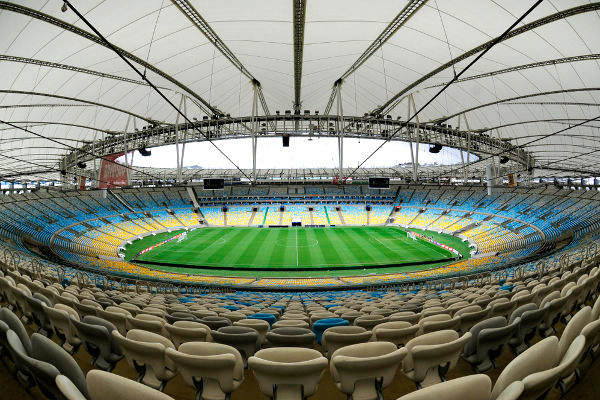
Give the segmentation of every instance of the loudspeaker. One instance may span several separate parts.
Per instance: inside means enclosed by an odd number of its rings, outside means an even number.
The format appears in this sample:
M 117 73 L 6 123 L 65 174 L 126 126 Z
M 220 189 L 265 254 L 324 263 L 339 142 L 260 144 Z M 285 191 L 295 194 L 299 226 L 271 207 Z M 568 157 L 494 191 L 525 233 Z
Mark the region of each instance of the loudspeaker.
M 222 209 L 223 212 L 228 212 L 228 207 L 227 206 L 223 206 Z
M 366 210 L 367 212 L 371 211 L 371 205 L 366 205 Z
M 279 209 L 280 212 L 284 212 L 285 211 L 285 207 L 284 206 L 280 206 Z
M 256 213 L 256 211 L 257 213 L 259 209 L 257 208 L 259 207 L 252 207 L 252 212 Z
M 288 134 L 284 134 L 282 137 L 283 143 L 283 147 L 289 147 L 290 137 Z

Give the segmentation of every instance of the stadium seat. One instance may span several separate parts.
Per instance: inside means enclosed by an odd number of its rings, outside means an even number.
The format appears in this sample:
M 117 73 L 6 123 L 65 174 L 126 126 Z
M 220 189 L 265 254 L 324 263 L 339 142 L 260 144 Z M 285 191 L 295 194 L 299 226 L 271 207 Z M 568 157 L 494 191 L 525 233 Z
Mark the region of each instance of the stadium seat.
M 281 328 L 277 328 L 273 329 L 266 334 L 267 343 L 272 347 L 301 347 L 312 348 L 314 345 L 316 335 L 309 329 L 293 327 L 285 327 Z
M 36 333 L 31 336 L 32 351 L 29 368 L 43 392 L 49 397 L 54 396 L 60 398 L 61 391 L 56 384 L 56 379 L 59 374 L 68 378 L 83 396 L 87 396 L 87 386 L 85 377 L 80 367 L 70 354 L 69 354 L 61 347 L 46 337 Z
M 343 326 L 348 326 L 349 322 L 341 318 L 326 318 L 314 321 L 312 328 L 312 330 L 315 334 L 315 337 L 318 344 L 322 344 L 321 343 L 322 336 L 324 331 L 332 327 Z
M 406 348 L 398 349 L 394 344 L 387 342 L 371 342 L 350 345 L 340 348 L 333 353 L 330 364 L 331 376 L 338 389 L 351 398 L 369 400 L 375 400 L 383 397 L 382 391 L 391 384 L 399 366 L 408 353 Z
M 508 325 L 505 317 L 493 317 L 478 323 L 470 329 L 471 337 L 465 345 L 463 356 L 466 361 L 472 366 L 475 372 L 480 373 L 484 372 L 495 366 L 495 359 L 499 357 L 505 345 L 509 343 L 510 339 L 517 334 L 520 322 L 520 317 L 518 317 Z
M 323 352 L 327 358 L 331 358 L 331 355 L 338 349 L 349 345 L 368 342 L 372 336 L 372 332 L 368 331 L 364 328 L 356 326 L 333 326 L 328 328 L 323 332 L 322 337 L 321 345 Z
M 300 348 L 271 348 L 260 350 L 248 360 L 249 367 L 253 372 L 263 393 L 270 398 L 285 399 L 307 398 L 313 395 L 316 391 L 324 370 L 327 366 L 327 360 L 316 350 Z
M 558 344 L 558 338 L 553 335 L 542 340 L 531 347 L 512 360 L 503 370 L 494 385 L 491 395 L 490 400 L 497 400 L 502 392 L 510 385 L 514 382 L 523 381 L 527 376 L 554 368 L 560 362 L 560 356 Z M 537 398 L 537 388 L 531 389 L 528 387 L 524 387 L 524 392 L 528 394 L 526 398 Z
M 228 345 L 237 349 L 240 353 L 244 362 L 244 367 L 247 367 L 247 359 L 260 349 L 262 341 L 262 338 L 256 329 L 242 326 L 227 326 L 212 331 L 211 336 L 214 342 Z
M 405 395 L 396 400 L 432 400 L 436 399 L 453 400 L 489 400 L 492 384 L 491 380 L 487 375 L 481 374 L 477 374 L 454 379 L 419 390 Z M 516 400 L 518 396 L 516 397 L 503 397 L 503 400 Z
M 113 330 L 119 332 L 112 323 L 97 317 L 88 315 L 81 321 L 72 320 L 72 323 L 78 333 L 79 337 L 92 357 L 92 364 L 98 368 L 109 372 L 113 370 L 117 363 L 123 358 L 123 354 L 115 342 L 112 335 Z
M 260 319 L 242 319 L 233 323 L 234 326 L 240 326 L 255 329 L 259 334 L 261 339 L 261 343 L 266 343 L 266 333 L 270 330 L 270 326 L 268 322 Z M 272 326 L 277 327 L 276 325 L 281 322 L 286 322 L 284 321 L 279 321 Z
M 224 344 L 204 342 L 189 342 L 181 345 L 178 350 L 167 348 L 166 356 L 178 369 L 187 385 L 195 389 L 197 398 L 212 400 L 218 400 L 226 398 L 241 385 L 244 379 L 244 364 L 240 353 L 234 348 Z
M 446 373 L 454 369 L 465 344 L 470 340 L 471 336 L 469 332 L 460 337 L 456 331 L 448 330 L 442 330 L 418 336 L 407 343 L 405 348 L 409 351 L 402 364 L 402 368 L 403 372 L 409 379 L 413 380 L 418 388 L 430 386 L 443 381 Z
M 209 341 L 210 337 L 210 328 L 202 323 L 193 321 L 177 321 L 172 324 L 165 324 L 165 328 L 169 335 L 173 343 L 177 349 L 184 343 L 189 342 L 200 342 Z
M 138 329 L 133 329 L 128 332 L 125 338 L 117 331 L 113 331 L 112 335 L 124 354 L 130 366 L 135 369 L 138 374 L 138 381 L 157 390 L 162 391 L 169 380 L 173 378 L 177 371 L 175 366 L 172 362 L 165 358 L 165 353 L 168 348 L 174 349 L 174 345 L 162 335 Z
M 90 370 L 86 377 L 90 400 L 110 400 L 114 399 L 127 400 L 136 400 L 140 399 L 149 400 L 174 400 L 173 398 L 161 392 L 144 385 L 123 377 L 107 372 L 99 370 Z
M 404 347 L 409 341 L 415 337 L 420 327 L 419 325 L 412 325 L 408 322 L 402 321 L 393 321 L 379 324 L 373 328 L 373 340 L 378 341 L 385 341 L 393 343 L 398 347 Z

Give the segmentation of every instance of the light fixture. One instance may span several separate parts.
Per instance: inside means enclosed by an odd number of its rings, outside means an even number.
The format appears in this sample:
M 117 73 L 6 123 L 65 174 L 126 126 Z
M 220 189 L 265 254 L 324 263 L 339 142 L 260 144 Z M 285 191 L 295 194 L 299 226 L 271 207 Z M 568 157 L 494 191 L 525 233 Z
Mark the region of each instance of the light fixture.
M 86 163 L 80 161 L 80 162 L 77 163 L 77 166 L 82 169 L 86 168 Z
M 61 8 L 62 13 L 63 12 L 66 12 L 68 8 L 67 5 L 67 4 L 68 3 L 64 2 Z

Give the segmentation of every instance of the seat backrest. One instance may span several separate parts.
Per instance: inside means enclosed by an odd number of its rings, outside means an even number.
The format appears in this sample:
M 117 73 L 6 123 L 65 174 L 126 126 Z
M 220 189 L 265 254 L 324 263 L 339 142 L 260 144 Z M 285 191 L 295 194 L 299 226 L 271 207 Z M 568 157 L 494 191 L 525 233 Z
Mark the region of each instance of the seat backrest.
M 573 316 L 565 328 L 560 338 L 559 343 L 559 350 L 561 359 L 575 338 L 580 335 L 582 329 L 591 321 L 592 311 L 591 307 L 587 306 L 582 309 Z
M 336 327 L 331 327 L 325 330 L 322 339 L 322 347 L 325 352 L 330 355 L 338 349 L 348 345 L 368 342 L 372 336 L 372 332 L 365 329 L 365 328 L 357 326 L 338 326 Z
M 474 325 L 469 331 L 472 335 L 470 340 L 465 344 L 464 350 L 464 354 L 468 356 L 469 355 L 474 354 L 477 350 L 478 341 L 480 332 L 485 329 L 498 328 L 506 326 L 506 318 L 499 316 L 497 317 L 493 317 L 480 322 Z
M 87 377 L 87 381 L 89 392 L 90 400 L 111 400 L 115 399 L 130 400 L 138 399 L 151 400 L 174 400 L 173 398 L 157 390 L 118 375 L 95 369 L 88 371 Z
M 166 353 L 166 357 L 176 365 L 184 380 L 190 386 L 195 387 L 194 381 L 202 381 L 211 386 L 217 385 L 220 391 L 224 393 L 231 393 L 235 388 L 235 381 L 239 382 L 243 380 L 244 374 L 244 367 L 242 358 L 238 350 L 231 346 L 223 344 L 207 342 L 188 342 L 181 345 L 177 351 L 173 349 L 167 348 Z
M 534 373 L 527 376 L 522 380 L 524 385 L 524 391 L 520 398 L 525 400 L 530 399 L 534 400 L 539 398 L 545 393 L 551 389 L 562 376 L 570 375 L 573 371 L 580 360 L 585 348 L 585 337 L 579 335 L 570 345 L 564 356 L 558 365 L 552 368 Z
M 340 388 L 343 393 L 351 394 L 358 390 L 357 384 L 361 381 L 368 386 L 360 391 L 367 391 L 375 387 L 374 381 L 382 379 L 382 388 L 387 387 L 393 380 L 398 367 L 409 351 L 405 348 L 398 349 L 393 343 L 387 342 L 368 342 L 343 347 L 334 352 L 331 358 L 330 368 L 332 376 L 336 382 L 339 382 Z M 356 398 L 363 398 L 364 396 L 357 395 Z M 363 382 L 368 379 L 372 382 Z
M 10 329 L 15 332 L 23 346 L 27 355 L 31 355 L 32 348 L 30 338 L 23 324 L 19 318 L 11 311 L 7 308 L 0 308 L 0 320 L 4 322 L 8 327 Z
M 112 332 L 113 337 L 122 350 L 127 360 L 131 366 L 135 368 L 135 364 L 146 366 L 146 371 L 143 382 L 149 382 L 155 379 L 161 381 L 167 378 L 167 370 L 175 371 L 176 369 L 173 363 L 165 359 L 165 349 L 170 348 L 174 349 L 172 342 L 158 334 L 141 330 L 133 329 L 128 332 L 125 338 L 117 331 Z
M 491 394 L 490 400 L 495 400 L 506 387 L 515 381 L 521 381 L 527 376 L 537 372 L 549 369 L 558 365 L 560 358 L 558 343 L 558 337 L 551 336 L 542 340 L 531 347 L 511 361 L 504 369 L 496 381 Z
M 271 348 L 261 350 L 249 359 L 248 363 L 258 381 L 262 392 L 270 398 L 301 398 L 301 393 L 306 398 L 312 395 L 316 392 L 318 384 L 327 365 L 327 360 L 317 350 L 300 348 Z
M 176 321 L 173 325 L 169 324 L 165 324 L 165 328 L 169 334 L 175 346 L 179 348 L 182 343 L 193 341 L 207 341 L 210 336 L 210 328 L 202 323 L 193 321 Z
M 522 317 L 522 314 L 526 312 L 526 311 L 530 311 L 537 310 L 538 308 L 536 304 L 532 303 L 528 303 L 520 306 L 512 312 L 508 322 L 510 324 L 517 318 Z
M 414 379 L 418 382 L 422 381 L 426 376 L 429 369 L 438 367 L 448 365 L 448 370 L 454 369 L 466 342 L 471 338 L 471 334 L 468 332 L 461 337 L 449 341 L 447 340 L 441 343 L 428 345 L 424 344 L 410 346 L 409 350 L 413 363 Z M 442 332 L 448 340 L 452 336 L 447 332 L 455 332 L 457 337 L 459 335 L 454 331 L 446 330 L 429 333 L 432 334 Z M 407 349 L 410 345 L 410 341 L 407 345 Z
M 488 400 L 490 395 L 491 387 L 491 380 L 486 374 L 476 374 L 457 378 L 418 390 L 400 397 L 398 400 L 429 400 L 433 399 L 456 400 Z
M 32 349 L 32 357 L 38 360 L 43 361 L 52 365 L 63 375 L 69 378 L 82 394 L 87 395 L 87 389 L 85 377 L 81 369 L 78 364 L 71 355 L 60 346 L 48 338 L 35 332 L 31 337 Z

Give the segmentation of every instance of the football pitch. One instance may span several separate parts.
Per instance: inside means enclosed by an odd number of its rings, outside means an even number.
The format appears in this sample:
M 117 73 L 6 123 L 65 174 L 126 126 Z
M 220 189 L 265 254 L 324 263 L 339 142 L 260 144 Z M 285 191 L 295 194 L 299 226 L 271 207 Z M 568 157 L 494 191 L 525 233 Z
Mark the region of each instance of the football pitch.
M 224 227 L 201 228 L 189 231 L 185 240 L 173 240 L 139 256 L 141 250 L 174 236 L 180 232 L 165 233 L 138 240 L 127 247 L 125 257 L 151 268 L 175 272 L 246 276 L 310 276 L 345 275 L 422 269 L 447 264 L 456 256 L 450 252 L 423 240 L 414 240 L 408 237 L 404 229 L 384 226 L 360 227 L 308 228 L 303 227 L 285 228 Z M 428 232 L 424 233 L 456 249 L 464 255 L 468 255 L 468 246 L 455 237 Z

